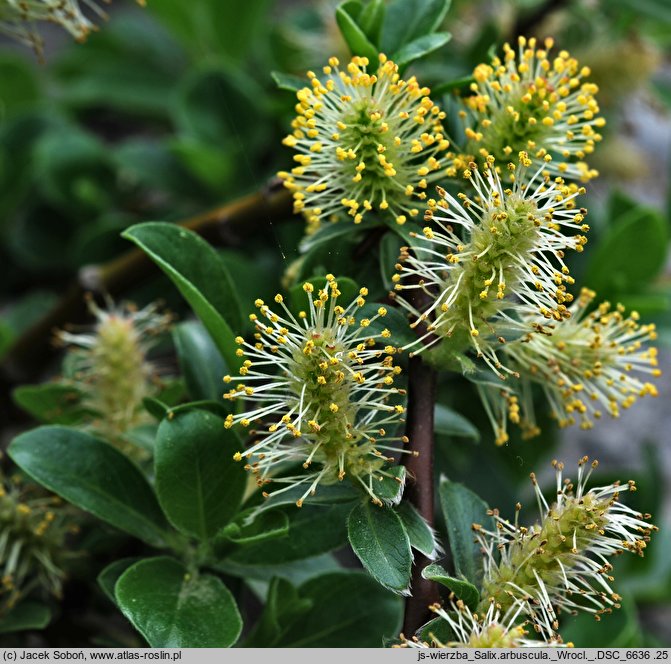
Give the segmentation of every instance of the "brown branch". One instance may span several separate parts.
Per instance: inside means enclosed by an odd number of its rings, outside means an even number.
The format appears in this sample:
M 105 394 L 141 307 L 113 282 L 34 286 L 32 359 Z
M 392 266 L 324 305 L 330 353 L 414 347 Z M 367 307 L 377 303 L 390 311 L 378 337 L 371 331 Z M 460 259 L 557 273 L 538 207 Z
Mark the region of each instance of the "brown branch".
M 87 266 L 81 269 L 77 279 L 67 290 L 60 300 L 36 323 L 24 333 L 9 350 L 0 367 L 0 375 L 10 382 L 26 381 L 38 374 L 54 350 L 51 343 L 54 329 L 69 323 L 83 322 L 86 318 L 85 293 L 90 291 L 108 294 L 115 298 L 159 270 L 141 249 L 132 249 L 119 257 L 103 265 Z M 254 193 L 179 223 L 215 244 L 223 244 L 223 231 L 233 230 L 248 231 L 270 221 L 279 221 L 291 215 L 291 198 L 290 193 L 273 185 L 261 191 Z
M 417 509 L 428 524 L 432 526 L 434 521 L 434 413 L 436 393 L 436 372 L 422 360 L 420 356 L 414 356 L 409 359 L 408 380 L 408 404 L 406 428 L 406 434 L 410 441 L 410 447 L 417 455 L 406 455 L 405 464 L 409 477 L 406 496 Z M 431 562 L 428 558 L 418 553 L 415 557 L 413 568 L 411 585 L 412 595 L 406 600 L 403 632 L 409 637 L 431 617 L 428 607 L 439 600 L 437 584 L 422 577 L 422 570 Z

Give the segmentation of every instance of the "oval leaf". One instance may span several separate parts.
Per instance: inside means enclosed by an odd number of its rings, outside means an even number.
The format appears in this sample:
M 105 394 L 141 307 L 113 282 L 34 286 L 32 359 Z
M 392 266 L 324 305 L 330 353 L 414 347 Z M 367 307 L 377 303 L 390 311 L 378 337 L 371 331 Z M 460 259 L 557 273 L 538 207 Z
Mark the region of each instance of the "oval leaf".
M 204 324 L 225 360 L 231 369 L 239 367 L 240 361 L 236 354 L 235 336 L 231 329 L 241 329 L 240 308 L 229 273 L 220 257 L 212 247 L 196 233 L 172 224 L 160 222 L 149 222 L 132 226 L 121 235 L 138 245 L 167 274 Z
M 402 522 L 408 535 L 410 541 L 411 547 L 422 553 L 432 561 L 439 555 L 443 553 L 442 548 L 438 542 L 434 531 L 423 518 L 412 504 L 408 501 L 404 501 L 395 509 Z
M 439 583 L 453 592 L 457 599 L 461 600 L 474 612 L 479 604 L 480 597 L 480 593 L 474 585 L 466 581 L 457 579 L 449 575 L 447 571 L 439 564 L 431 564 L 422 569 L 422 576 L 426 579 Z
M 33 479 L 66 500 L 118 528 L 125 531 L 154 546 L 163 546 L 167 525 L 152 489 L 138 468 L 120 452 L 111 446 L 86 433 L 61 426 L 45 426 L 27 432 L 14 439 L 8 450 L 10 456 L 17 465 Z
M 350 544 L 366 569 L 383 586 L 399 594 L 408 595 L 412 562 L 412 555 L 408 536 L 399 517 L 393 510 L 376 506 L 369 502 L 357 505 L 351 512 L 348 519 L 348 533 Z
M 355 21 L 342 4 L 336 10 L 336 20 L 342 34 L 353 55 L 367 57 L 374 68 L 378 59 L 378 50 L 373 46 L 364 32 Z
M 217 648 L 230 646 L 235 643 L 242 629 L 242 620 L 232 595 L 220 579 L 209 575 L 191 575 L 181 563 L 166 557 L 158 557 L 144 560 L 133 565 L 120 577 L 115 587 L 116 600 L 123 613 L 152 647 Z
M 231 431 L 225 429 L 223 419 L 209 412 L 196 410 L 185 410 L 162 421 L 158 429 L 155 450 L 156 489 L 160 503 L 172 524 L 183 533 L 205 539 L 212 536 L 237 513 L 245 489 L 247 478 L 243 466 L 232 459 L 233 455 L 240 446 L 238 439 Z
M 477 441 L 481 436 L 477 428 L 461 414 L 447 407 L 440 404 L 436 404 L 435 409 L 435 429 L 436 433 L 452 436 L 470 438 Z
M 439 496 L 447 528 L 449 544 L 452 554 L 456 571 L 459 576 L 464 578 L 476 586 L 480 585 L 482 578 L 482 556 L 479 545 L 475 542 L 475 538 L 472 527 L 475 522 L 489 529 L 493 528 L 492 517 L 487 514 L 488 506 L 479 496 L 461 484 L 452 482 L 442 477 L 439 486 Z
M 400 69 L 438 49 L 448 43 L 451 38 L 451 34 L 446 32 L 442 32 L 422 36 L 412 41 L 404 46 L 395 54 L 394 60 Z

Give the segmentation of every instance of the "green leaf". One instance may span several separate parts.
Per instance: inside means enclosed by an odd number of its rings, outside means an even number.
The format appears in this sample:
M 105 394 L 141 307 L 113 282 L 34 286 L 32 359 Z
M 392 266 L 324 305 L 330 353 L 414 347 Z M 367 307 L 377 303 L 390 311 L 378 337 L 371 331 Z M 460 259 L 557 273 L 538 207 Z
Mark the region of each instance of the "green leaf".
M 228 524 L 217 537 L 222 537 L 231 542 L 238 544 L 249 544 L 287 536 L 289 532 L 289 518 L 284 511 L 278 509 L 262 512 L 249 524 L 245 524 L 245 513 L 240 514 L 235 521 Z
M 406 466 L 398 465 L 388 469 L 386 472 L 394 477 L 382 476 L 382 480 L 375 484 L 375 493 L 384 503 L 388 504 L 396 505 L 400 503 L 405 485 L 406 477 Z
M 298 596 L 319 608 L 308 611 L 292 624 L 275 643 L 273 647 L 294 648 L 380 647 L 383 637 L 398 634 L 402 615 L 402 600 L 384 589 L 362 572 L 342 572 L 322 575 L 306 582 L 298 588 Z
M 373 43 L 378 46 L 386 8 L 384 0 L 370 0 L 357 18 L 357 22 L 368 38 Z
M 411 547 L 422 553 L 428 558 L 433 560 L 438 555 L 442 553 L 442 549 L 437 541 L 433 530 L 421 516 L 417 510 L 410 502 L 406 500 L 401 503 L 395 510 L 400 518 L 407 533 Z
M 436 404 L 435 409 L 435 418 L 434 427 L 436 433 L 452 436 L 470 438 L 476 441 L 480 439 L 480 432 L 472 423 L 459 413 L 446 406 L 440 404 Z
M 221 258 L 207 242 L 191 231 L 171 224 L 160 222 L 149 222 L 133 226 L 121 234 L 144 250 L 170 278 L 204 324 L 231 370 L 240 367 L 240 360 L 236 355 L 235 335 L 232 330 L 241 328 L 242 323 L 240 309 L 231 278 Z
M 138 557 L 130 557 L 115 561 L 105 567 L 99 574 L 97 578 L 97 582 L 107 597 L 116 605 L 115 586 L 117 581 L 127 569 L 142 559 Z
M 233 455 L 241 446 L 235 434 L 224 428 L 224 420 L 209 412 L 194 410 L 188 410 L 163 420 L 158 429 L 155 450 L 156 489 L 161 506 L 171 523 L 182 533 L 204 539 L 211 537 L 236 514 L 243 496 L 247 480 L 243 465 L 233 460 Z
M 314 248 L 331 242 L 336 238 L 352 236 L 366 230 L 381 226 L 380 224 L 372 222 L 355 225 L 348 221 L 341 221 L 339 222 L 330 222 L 323 225 L 313 234 L 305 236 L 301 241 L 299 247 L 301 253 L 306 253 Z
M 353 550 L 371 575 L 383 586 L 394 592 L 405 595 L 409 594 L 409 588 L 412 560 L 410 541 L 399 516 L 391 509 L 378 507 L 368 501 L 353 508 L 348 519 L 348 537 Z
M 184 377 L 189 395 L 193 400 L 208 400 L 219 401 L 223 392 L 222 379 L 228 372 L 227 368 L 220 353 L 205 329 L 199 322 L 189 321 L 176 325 L 173 331 L 173 337 L 181 370 Z
M 122 612 L 152 647 L 213 648 L 229 647 L 235 643 L 242 629 L 242 621 L 233 597 L 221 580 L 211 575 L 190 573 L 182 564 L 171 558 L 159 557 L 140 561 L 128 569 L 118 580 L 115 587 L 116 600 Z
M 61 426 L 45 426 L 27 432 L 14 439 L 8 450 L 9 455 L 17 465 L 33 479 L 66 500 L 118 528 L 125 531 L 154 546 L 163 546 L 167 525 L 152 489 L 138 468 L 118 450 L 88 434 Z
M 396 347 L 401 347 L 416 340 L 416 334 L 410 329 L 408 320 L 405 314 L 399 309 L 378 303 L 368 302 L 363 306 L 357 310 L 357 319 L 367 318 L 372 319 L 377 313 L 380 306 L 384 306 L 387 310 L 386 316 L 380 317 L 371 323 L 367 330 L 369 334 L 378 334 L 384 329 L 388 329 L 391 333 L 390 339 L 378 339 L 377 342 L 382 347 L 388 343 Z
M 244 647 L 262 647 L 266 648 L 275 647 L 285 633 L 295 622 L 303 617 L 313 606 L 312 600 L 300 597 L 298 590 L 286 579 L 274 578 L 270 583 L 263 612 L 258 622 L 244 643 Z
M 475 611 L 480 601 L 480 592 L 475 586 L 467 581 L 457 579 L 449 575 L 447 571 L 440 565 L 435 563 L 426 566 L 422 572 L 422 576 L 426 579 L 439 583 L 449 589 L 457 598 L 461 600 L 473 611 Z
M 20 603 L 16 606 L 6 615 L 0 619 L 0 634 L 31 630 L 40 630 L 45 628 L 51 620 L 51 613 L 49 609 L 46 605 L 33 601 L 28 600 Z
M 80 405 L 82 394 L 77 388 L 61 383 L 44 383 L 37 385 L 24 385 L 15 389 L 12 394 L 13 399 L 17 405 L 41 422 L 69 425 L 80 422 L 85 418 L 94 414 L 91 410 L 85 408 Z
M 437 98 L 453 90 L 461 88 L 465 88 L 471 84 L 474 80 L 473 75 L 468 75 L 436 85 L 431 88 L 433 98 Z
M 337 549 L 347 542 L 346 519 L 351 507 L 351 502 L 326 506 L 312 505 L 308 504 L 299 509 L 295 505 L 287 511 L 289 522 L 289 531 L 286 537 L 279 538 L 270 546 L 263 542 L 253 542 L 240 546 L 228 558 L 238 565 L 257 567 L 271 566 L 308 558 Z
M 472 528 L 473 524 L 479 524 L 488 529 L 493 528 L 492 517 L 487 514 L 488 506 L 480 497 L 461 484 L 452 482 L 442 476 L 439 485 L 439 493 L 441 505 L 447 528 L 449 544 L 454 562 L 456 573 L 476 586 L 480 585 L 482 578 L 482 556 L 479 545 L 475 541 L 475 537 Z
M 381 35 L 381 51 L 388 54 L 397 52 L 406 44 L 425 35 L 429 35 L 434 32 L 441 26 L 452 0 L 393 0 L 388 4 Z
M 301 77 L 277 71 L 272 71 L 271 76 L 279 89 L 295 92 L 307 86 L 307 81 Z
M 0 57 L 0 79 L 4 83 L 0 92 L 0 117 L 3 122 L 9 117 L 36 103 L 40 96 L 40 85 L 34 68 L 24 58 L 14 54 L 4 53 Z
M 344 2 L 336 10 L 336 21 L 345 40 L 350 49 L 352 55 L 360 56 L 368 58 L 373 67 L 378 61 L 378 52 L 376 48 L 369 40 L 364 32 L 347 10 Z
M 440 48 L 449 42 L 451 38 L 451 34 L 447 32 L 441 32 L 421 36 L 406 44 L 392 57 L 394 61 L 400 69 L 419 59 Z
M 435 648 L 438 642 L 444 644 L 456 639 L 455 636 L 449 625 L 449 623 L 440 617 L 435 617 L 423 626 L 417 632 L 418 638 L 422 641 L 430 644 Z
M 592 252 L 585 277 L 586 284 L 604 297 L 613 292 L 633 292 L 638 288 L 646 285 L 659 275 L 665 264 L 667 254 L 668 232 L 665 219 L 654 210 L 639 206 L 628 211 L 612 226 L 608 229 Z

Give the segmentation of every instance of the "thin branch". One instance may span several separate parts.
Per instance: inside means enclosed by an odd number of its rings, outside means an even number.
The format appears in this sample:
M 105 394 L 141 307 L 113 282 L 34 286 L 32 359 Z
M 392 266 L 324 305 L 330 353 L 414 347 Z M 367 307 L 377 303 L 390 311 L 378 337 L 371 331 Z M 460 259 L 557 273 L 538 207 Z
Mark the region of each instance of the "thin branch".
M 405 465 L 410 477 L 406 491 L 406 496 L 417 509 L 431 527 L 434 521 L 434 412 L 436 392 L 436 372 L 422 361 L 421 356 L 415 356 L 409 359 L 408 382 L 408 403 L 406 431 L 412 450 L 418 452 L 418 456 L 406 455 Z M 409 636 L 414 634 L 431 616 L 428 606 L 439 600 L 437 584 L 422 577 L 422 571 L 431 560 L 418 553 L 415 557 L 411 585 L 412 594 L 406 601 L 403 633 Z
M 51 343 L 54 330 L 66 324 L 83 322 L 86 318 L 85 293 L 90 291 L 118 296 L 159 270 L 141 249 L 132 249 L 119 257 L 102 265 L 86 266 L 81 269 L 77 279 L 67 290 L 60 300 L 36 323 L 21 335 L 8 352 L 0 367 L 0 375 L 10 382 L 26 381 L 38 374 L 54 350 Z M 264 190 L 251 194 L 192 218 L 183 221 L 178 224 L 193 231 L 215 244 L 224 244 L 224 231 L 233 230 L 248 230 L 271 221 L 280 221 L 291 216 L 291 197 L 288 191 L 270 186 Z

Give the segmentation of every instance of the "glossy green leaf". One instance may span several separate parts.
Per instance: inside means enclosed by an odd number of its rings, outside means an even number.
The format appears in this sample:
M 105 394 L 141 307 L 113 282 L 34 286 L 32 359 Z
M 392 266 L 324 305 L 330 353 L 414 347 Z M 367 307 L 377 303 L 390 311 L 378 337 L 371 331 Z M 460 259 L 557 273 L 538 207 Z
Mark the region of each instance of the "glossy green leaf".
M 130 567 L 118 580 L 115 587 L 116 600 L 123 613 L 152 647 L 173 648 L 220 648 L 232 646 L 239 636 L 242 628 L 242 621 L 233 597 L 221 580 L 211 575 L 190 573 L 182 564 L 171 558 L 157 557 L 141 561 Z
M 436 617 L 424 625 L 417 631 L 417 635 L 420 640 L 429 644 L 433 647 L 436 647 L 438 643 L 444 644 L 456 639 L 455 636 L 449 625 L 449 623 L 440 617 Z
M 397 505 L 401 500 L 406 480 L 406 466 L 398 465 L 387 469 L 388 476 L 382 476 L 381 480 L 375 484 L 375 490 L 376 494 L 381 500 L 387 504 Z
M 368 501 L 355 506 L 348 518 L 348 536 L 352 548 L 367 570 L 381 585 L 399 594 L 408 594 L 412 562 L 412 556 L 409 538 L 399 517 L 392 509 L 377 506 Z
M 12 396 L 17 405 L 41 422 L 66 425 L 78 423 L 88 416 L 93 415 L 92 411 L 81 406 L 82 393 L 76 388 L 62 383 L 45 383 L 38 385 L 24 385 L 17 388 L 13 391 Z
M 152 545 L 163 546 L 167 525 L 152 489 L 138 468 L 120 452 L 111 446 L 86 433 L 61 426 L 45 426 L 27 432 L 14 439 L 9 448 L 9 455 L 20 468 L 36 481 L 68 501 L 116 527 L 127 532 Z
M 357 22 L 372 44 L 378 46 L 386 8 L 384 0 L 369 0 L 357 18 Z
M 45 628 L 51 620 L 51 613 L 49 609 L 46 605 L 33 601 L 28 600 L 22 602 L 16 606 L 6 615 L 0 619 L 0 634 L 4 634 L 22 631 L 33 630 L 40 630 Z
M 182 533 L 204 539 L 211 537 L 237 513 L 246 485 L 247 477 L 242 464 L 233 460 L 233 454 L 241 447 L 236 435 L 231 431 L 224 428 L 224 420 L 209 412 L 194 410 L 173 414 L 161 422 L 157 434 L 154 459 L 155 463 L 156 489 L 161 506 L 171 523 Z
M 117 560 L 106 566 L 98 575 L 97 580 L 99 585 L 107 597 L 116 605 L 115 587 L 118 580 L 123 574 L 128 569 L 133 565 L 143 559 L 136 557 L 130 557 Z
M 343 3 L 336 10 L 336 20 L 342 34 L 353 55 L 367 57 L 372 65 L 377 64 L 378 52 L 376 48 L 369 40 L 364 32 L 347 10 Z
M 408 500 L 402 502 L 395 510 L 400 518 L 407 533 L 411 547 L 422 553 L 428 558 L 432 560 L 443 551 L 437 541 L 433 530 L 421 516 L 417 510 Z
M 240 546 L 230 555 L 230 561 L 243 566 L 262 567 L 286 563 L 313 557 L 336 549 L 344 545 L 347 540 L 346 518 L 351 509 L 351 502 L 326 506 L 305 504 L 301 509 L 294 505 L 287 510 L 289 521 L 289 531 L 287 536 L 279 538 L 270 545 L 263 542 L 254 542 Z
M 381 647 L 383 637 L 397 635 L 400 630 L 403 606 L 402 600 L 384 589 L 364 573 L 343 571 L 322 575 L 306 582 L 298 588 L 299 597 L 312 603 L 315 608 L 302 615 L 289 626 L 273 646 L 286 648 L 297 647 L 303 648 Z
M 436 404 L 435 409 L 435 416 L 434 427 L 436 433 L 452 436 L 470 438 L 476 441 L 480 439 L 480 432 L 471 422 L 458 412 L 440 404 Z
M 122 235 L 136 244 L 148 254 L 169 277 L 202 321 L 231 370 L 240 366 L 240 361 L 235 353 L 236 349 L 234 329 L 241 329 L 240 305 L 237 300 L 232 280 L 224 263 L 215 251 L 207 242 L 191 231 L 171 224 L 159 222 L 149 222 L 130 227 Z
M 475 586 L 479 586 L 482 578 L 482 554 L 479 546 L 476 542 L 472 526 L 477 523 L 488 529 L 493 528 L 492 517 L 487 514 L 488 506 L 479 496 L 461 484 L 450 481 L 442 476 L 439 485 L 439 497 L 447 528 L 449 544 L 457 575 L 467 580 Z
M 406 44 L 416 39 L 434 32 L 441 26 L 452 0 L 392 0 L 388 5 L 382 30 L 381 43 L 381 51 L 388 54 L 396 53 Z
M 219 351 L 201 323 L 193 321 L 187 321 L 176 326 L 173 330 L 173 337 L 181 370 L 184 377 L 189 395 L 193 400 L 207 400 L 220 401 L 223 391 L 223 376 L 228 373 L 227 367 Z
M 449 42 L 451 38 L 451 34 L 446 32 L 441 32 L 421 36 L 406 44 L 395 54 L 393 58 L 395 63 L 402 68 L 419 59 L 437 50 Z
M 480 593 L 476 587 L 467 581 L 455 578 L 449 575 L 447 571 L 440 565 L 435 563 L 426 566 L 422 572 L 422 576 L 426 579 L 439 583 L 447 588 L 454 594 L 456 598 L 461 600 L 473 611 L 475 611 L 480 601 Z

